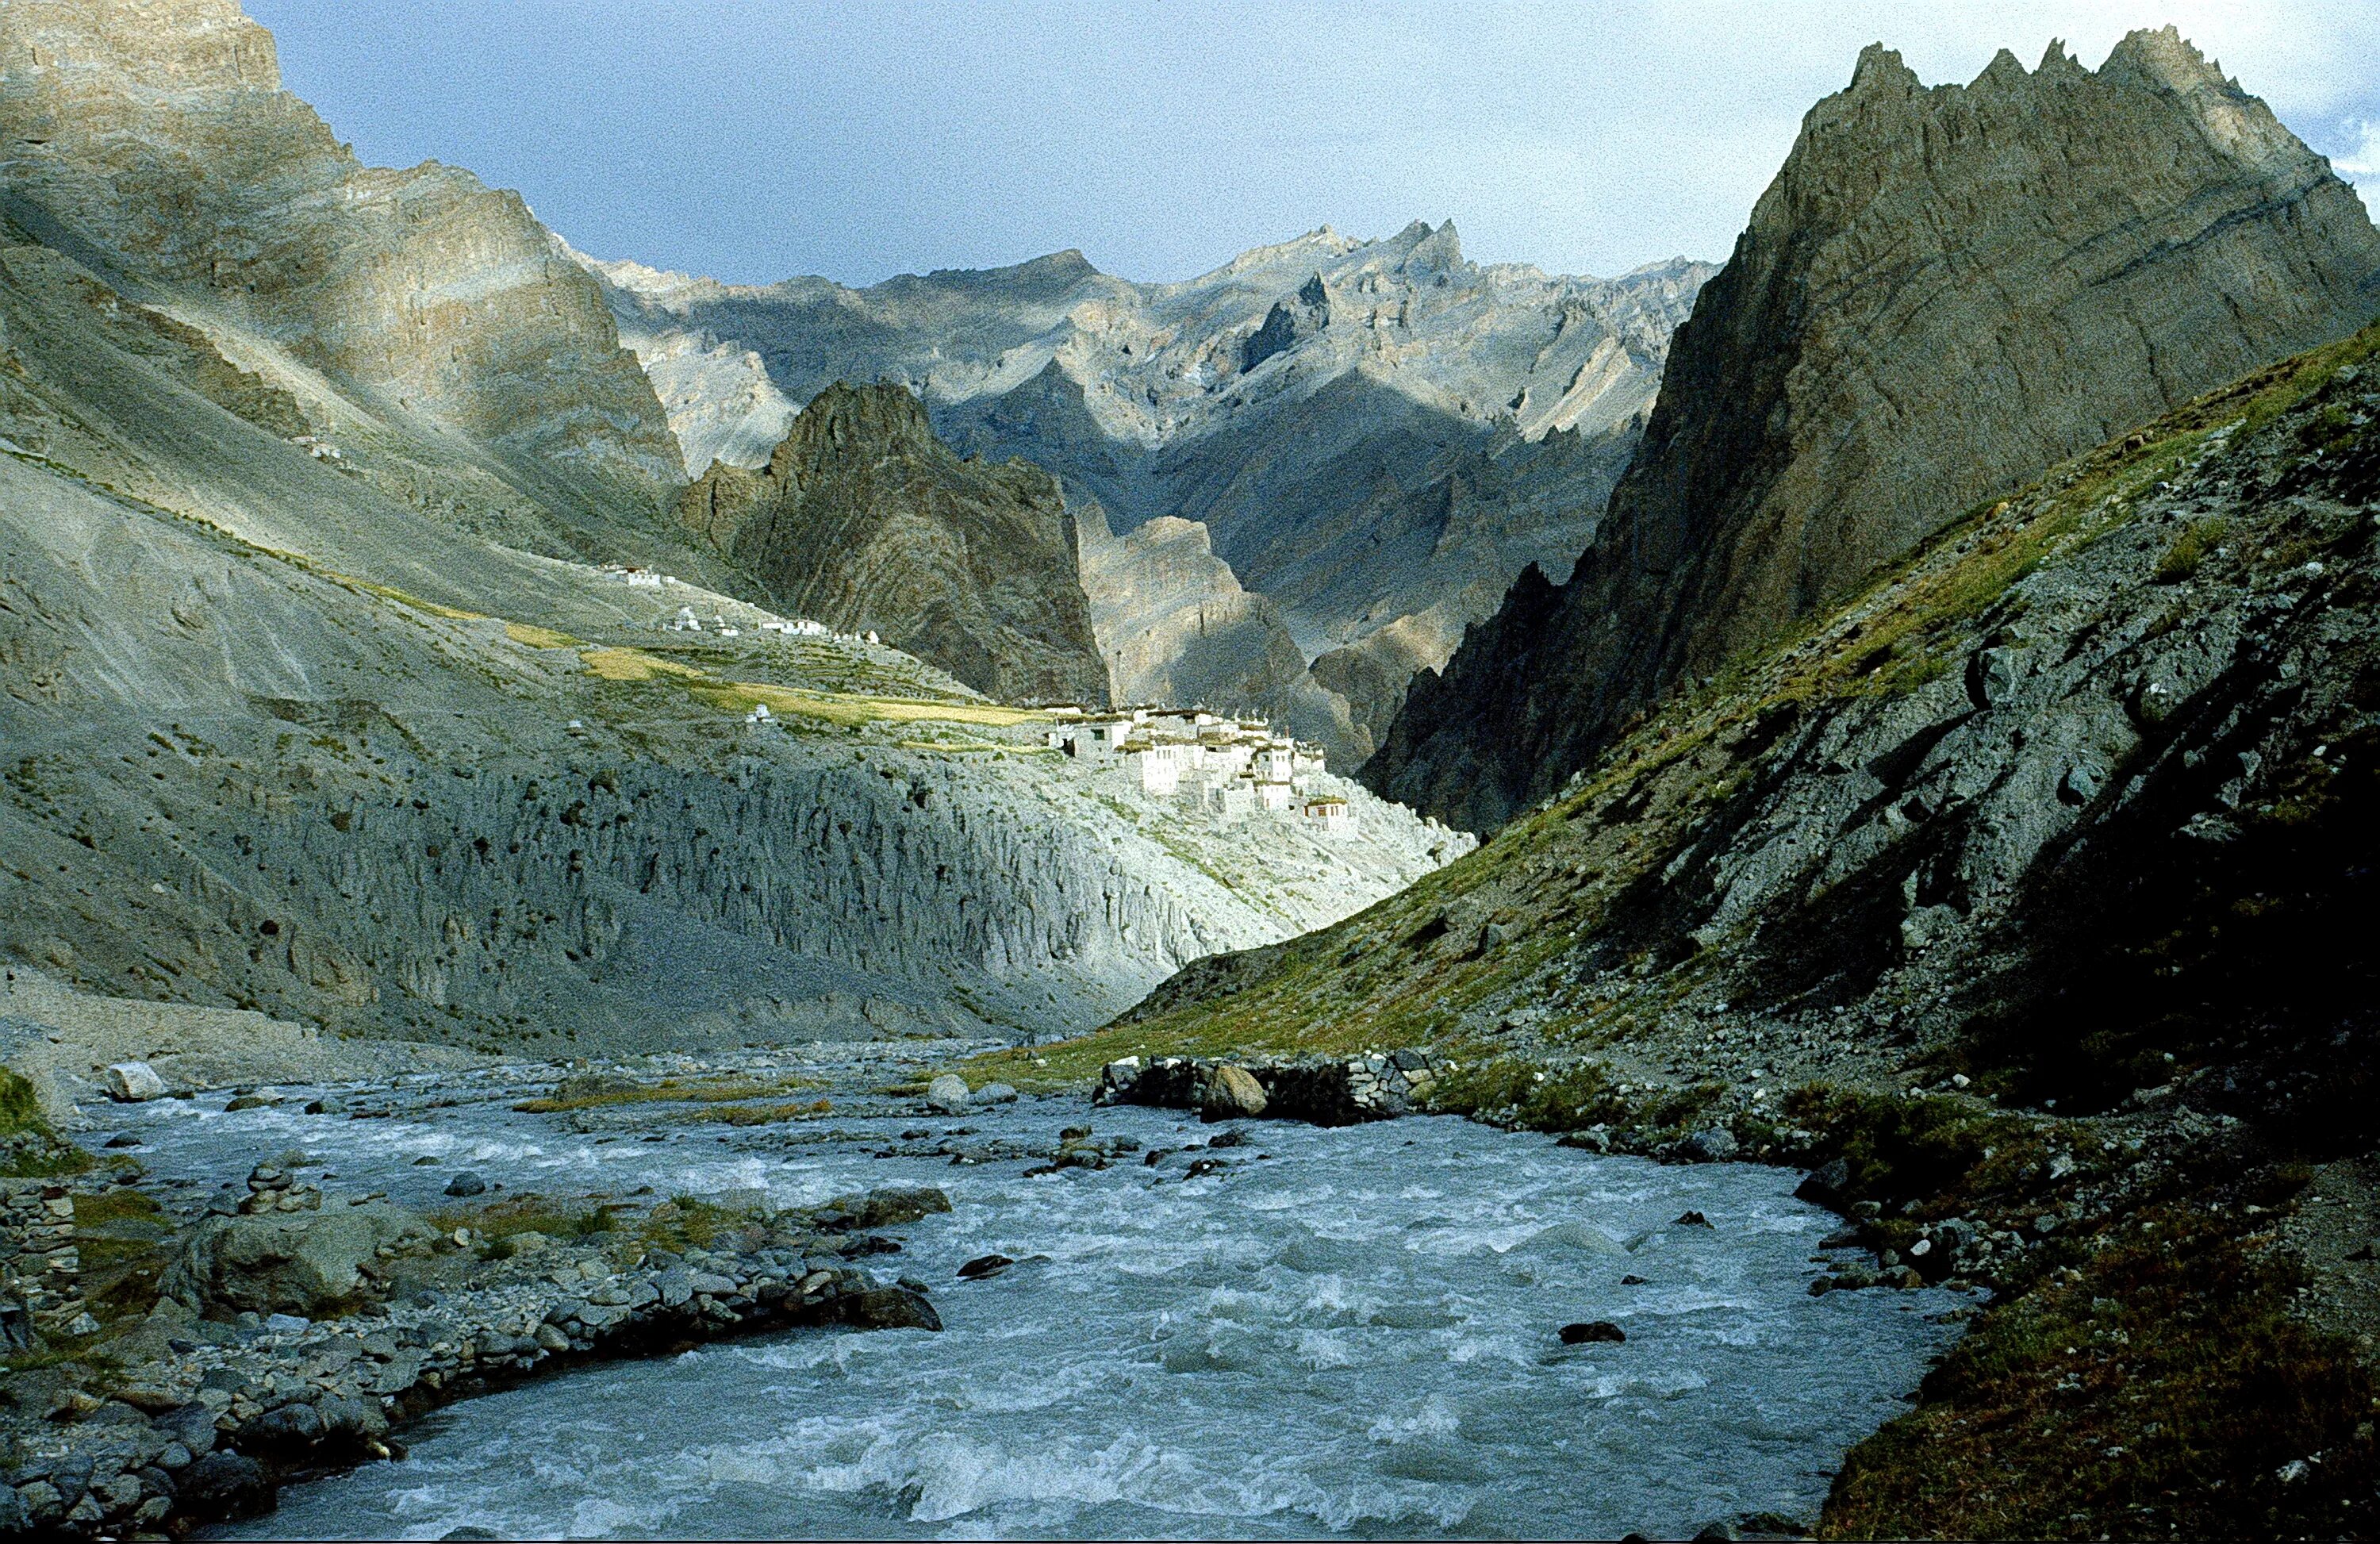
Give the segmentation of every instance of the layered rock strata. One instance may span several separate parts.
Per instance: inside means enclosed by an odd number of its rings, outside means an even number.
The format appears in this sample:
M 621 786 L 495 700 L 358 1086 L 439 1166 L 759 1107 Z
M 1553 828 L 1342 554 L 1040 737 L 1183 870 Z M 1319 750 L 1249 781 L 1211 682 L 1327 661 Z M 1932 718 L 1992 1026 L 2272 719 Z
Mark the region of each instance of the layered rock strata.
M 229 0 L 23 0 L 0 18 L 0 131 L 8 142 L 5 210 L 13 221 L 140 300 L 204 332 L 290 393 L 305 422 L 280 407 L 273 429 L 285 439 L 302 433 L 362 457 L 389 491 L 519 544 L 592 553 L 607 543 L 657 542 L 659 507 L 684 474 L 655 391 L 620 342 L 600 290 L 513 193 L 488 189 L 468 172 L 431 163 L 405 171 L 366 168 L 306 104 L 281 89 L 273 38 Z
M 2380 240 L 2356 194 L 2249 95 L 2168 30 L 2131 34 L 2094 73 L 2055 47 L 2030 74 L 2003 51 L 1973 84 L 1925 89 L 1889 50 L 1864 52 L 1848 89 L 1816 105 L 1725 268 L 1705 289 L 1673 345 L 1643 448 L 1615 497 L 1609 524 L 1565 587 L 1526 577 L 1437 678 L 1426 677 L 1367 774 L 1377 787 L 1458 822 L 1489 828 L 1556 786 L 1667 688 L 1788 627 L 1958 515 L 2047 466 L 2270 360 L 2350 332 L 2380 309 Z

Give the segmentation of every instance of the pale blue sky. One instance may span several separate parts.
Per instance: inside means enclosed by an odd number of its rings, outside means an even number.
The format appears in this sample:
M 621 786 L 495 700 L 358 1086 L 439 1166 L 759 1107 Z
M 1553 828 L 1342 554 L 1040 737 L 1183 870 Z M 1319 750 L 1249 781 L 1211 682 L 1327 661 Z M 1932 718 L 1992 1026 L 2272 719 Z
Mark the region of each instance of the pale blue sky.
M 2001 44 L 2032 65 L 2054 35 L 2095 67 L 2126 28 L 2173 20 L 2365 190 L 2380 198 L 2380 5 L 2371 0 L 1904 6 L 1850 0 L 1623 5 L 1361 4 L 917 4 L 734 0 L 247 0 L 249 12 L 277 32 L 285 80 L 376 164 L 446 160 L 524 193 L 543 217 L 582 249 L 749 282 L 815 272 L 856 284 L 935 267 L 995 265 L 1075 246 L 1105 270 L 1145 280 L 1189 277 L 1247 248 L 1326 224 L 1362 236 L 1452 216 L 1473 258 L 1605 274 L 1675 253 L 1721 259 L 1813 100 L 1843 85 L 1861 44 L 1885 40 L 1928 81 L 1972 79 Z

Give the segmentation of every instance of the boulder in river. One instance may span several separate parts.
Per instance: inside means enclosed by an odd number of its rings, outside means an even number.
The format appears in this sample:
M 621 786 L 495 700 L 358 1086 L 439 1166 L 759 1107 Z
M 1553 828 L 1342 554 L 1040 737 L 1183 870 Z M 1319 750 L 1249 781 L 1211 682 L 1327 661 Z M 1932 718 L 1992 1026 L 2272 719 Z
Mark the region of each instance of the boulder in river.
M 995 1252 L 972 1258 L 963 1264 L 956 1272 L 960 1278 L 969 1280 L 985 1279 L 995 1275 L 1015 1262 L 1012 1258 Z
M 1623 1343 L 1627 1337 L 1619 1327 L 1607 1319 L 1572 1323 L 1562 1326 L 1558 1332 L 1560 1343 L 1566 1345 L 1604 1343 Z
M 1804 1178 L 1794 1192 L 1795 1198 L 1840 1210 L 1846 1198 L 1843 1193 L 1851 1179 L 1850 1166 L 1845 1160 L 1837 1157 L 1822 1164 Z
M 347 1304 L 363 1289 L 362 1269 L 383 1246 L 399 1247 L 431 1238 L 431 1225 L 412 1212 L 382 1202 L 324 1210 L 207 1217 L 193 1230 L 161 1278 L 160 1293 L 200 1312 L 210 1308 L 321 1317 Z
M 977 1101 L 984 1103 L 1014 1103 L 1020 1098 L 1017 1089 L 1003 1082 L 992 1082 L 975 1091 L 974 1097 Z
M 161 1077 L 146 1062 L 129 1062 L 107 1066 L 104 1070 L 105 1085 L 110 1097 L 117 1101 L 129 1102 L 145 1101 L 164 1097 L 167 1090 Z
M 1724 1127 L 1713 1127 L 1690 1135 L 1682 1145 L 1683 1156 L 1705 1161 L 1727 1161 L 1738 1156 L 1739 1145 L 1733 1135 Z
M 880 1287 L 850 1295 L 844 1298 L 843 1310 L 848 1322 L 858 1328 L 870 1329 L 915 1328 L 939 1332 L 943 1327 L 937 1312 L 924 1296 L 905 1287 Z
M 1264 1088 L 1253 1074 L 1240 1066 L 1225 1063 L 1211 1069 L 1201 1096 L 1201 1115 L 1204 1120 L 1213 1121 L 1258 1116 L 1264 1112 L 1269 1102 Z
M 488 1188 L 487 1182 L 475 1172 L 464 1171 L 455 1174 L 444 1187 L 443 1195 L 455 1198 L 470 1198 L 484 1194 Z
M 929 1105 L 944 1113 L 953 1114 L 963 1113 L 968 1106 L 970 1092 L 965 1080 L 953 1074 L 945 1073 L 932 1079 L 926 1091 L 926 1100 Z

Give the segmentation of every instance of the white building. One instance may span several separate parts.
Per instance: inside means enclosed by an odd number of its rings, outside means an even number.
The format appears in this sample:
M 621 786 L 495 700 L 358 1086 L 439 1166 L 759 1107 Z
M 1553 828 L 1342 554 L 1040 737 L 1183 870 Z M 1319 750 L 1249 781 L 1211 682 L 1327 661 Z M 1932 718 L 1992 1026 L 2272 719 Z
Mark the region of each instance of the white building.
M 681 632 L 702 632 L 702 626 L 690 606 L 680 607 L 676 614 L 665 626 L 667 630 Z
M 1260 778 L 1254 783 L 1255 798 L 1257 807 L 1269 811 L 1285 811 L 1293 807 L 1293 791 L 1287 780 L 1273 780 Z
M 1227 821 L 1245 818 L 1255 807 L 1255 793 L 1253 784 L 1244 778 L 1235 778 L 1208 787 L 1207 796 L 1208 808 Z
M 1172 753 L 1180 748 L 1170 746 L 1153 746 L 1134 752 L 1131 756 L 1143 791 L 1160 796 L 1172 796 L 1178 791 L 1183 766 L 1182 760 Z
M 1355 817 L 1346 799 L 1333 796 L 1308 798 L 1304 805 L 1304 815 L 1309 830 L 1317 830 L 1327 838 L 1340 839 L 1352 838 L 1355 833 Z

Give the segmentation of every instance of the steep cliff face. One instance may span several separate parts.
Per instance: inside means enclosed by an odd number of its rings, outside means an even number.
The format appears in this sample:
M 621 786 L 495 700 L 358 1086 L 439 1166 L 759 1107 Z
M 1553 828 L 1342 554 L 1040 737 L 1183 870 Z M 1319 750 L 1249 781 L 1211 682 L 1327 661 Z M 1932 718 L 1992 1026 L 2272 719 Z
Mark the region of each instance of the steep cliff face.
M 1352 767 L 1370 750 L 1350 722 L 1345 704 L 1317 685 L 1270 601 L 1242 589 L 1228 565 L 1213 554 L 1204 526 L 1168 516 L 1153 519 L 1119 537 L 1110 533 L 1095 505 L 1082 523 L 1082 583 L 1089 601 L 1092 624 L 1118 702 L 1202 706 L 1223 711 L 1264 716 L 1297 737 L 1324 745 L 1333 766 Z
M 1241 585 L 1269 599 L 1305 652 L 1354 644 L 1374 630 L 1469 593 L 1495 593 L 1530 562 L 1561 572 L 1584 544 L 1635 444 L 1673 331 L 1709 270 L 1680 260 L 1605 282 L 1464 261 L 1453 227 L 1416 224 L 1390 239 L 1356 242 L 1327 229 L 1244 255 L 1211 274 L 1177 285 L 1133 285 L 1065 252 L 1009 269 L 905 276 L 859 291 L 808 278 L 764 287 L 730 286 L 622 263 L 597 263 L 621 326 L 659 382 L 711 383 L 673 399 L 672 416 L 693 464 L 728 443 L 720 426 L 748 412 L 747 377 L 686 362 L 749 349 L 777 390 L 799 401 L 837 378 L 905 380 L 954 447 L 995 459 L 1019 456 L 1055 473 L 1077 503 L 1095 497 L 1121 535 L 1162 516 L 1200 523 Z
M 363 167 L 306 104 L 281 90 L 273 40 L 230 0 L 19 0 L 0 16 L 0 131 L 7 140 L 6 211 L 22 227 L 135 298 L 194 326 L 304 403 L 314 432 L 341 443 L 393 492 L 521 545 L 588 553 L 657 541 L 660 506 L 682 478 L 681 463 L 653 389 L 619 341 L 600 289 L 512 193 L 489 190 L 467 172 L 429 163 L 404 172 Z
M 1782 629 L 1976 502 L 2008 491 L 2034 471 L 2265 362 L 2351 331 L 2380 309 L 2380 241 L 2355 193 L 2250 97 L 2169 30 L 2131 34 L 2094 73 L 2055 47 L 2033 73 L 2003 52 L 1972 85 L 1924 89 L 1894 53 L 1871 47 L 1846 91 L 1817 104 L 1725 269 L 1706 286 L 1670 353 L 1658 405 L 1603 531 L 1555 602 L 1524 585 L 1435 679 L 1426 678 L 1367 776 L 1394 796 L 1484 829 L 1552 788 L 1669 687 Z
M 1002 701 L 1107 702 L 1109 685 L 1081 584 L 1075 527 L 1053 478 L 1031 466 L 962 460 L 935 436 L 922 406 L 905 387 L 888 383 L 866 387 L 831 386 L 813 400 L 758 473 L 717 463 L 680 499 L 680 523 L 754 578 L 781 608 L 847 632 L 869 630 Z

